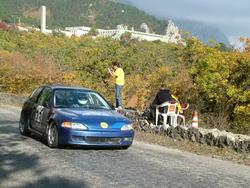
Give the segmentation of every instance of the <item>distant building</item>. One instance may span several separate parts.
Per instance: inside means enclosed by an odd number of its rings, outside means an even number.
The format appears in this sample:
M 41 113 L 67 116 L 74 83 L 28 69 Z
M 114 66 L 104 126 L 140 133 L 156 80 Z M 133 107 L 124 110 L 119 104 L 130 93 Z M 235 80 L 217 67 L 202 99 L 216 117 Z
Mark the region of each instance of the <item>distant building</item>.
M 137 31 L 129 30 L 118 30 L 118 31 L 114 37 L 112 38 L 119 39 L 120 39 L 121 35 L 127 32 L 131 33 L 131 37 L 132 39 L 135 38 L 139 40 L 140 42 L 141 40 L 154 41 L 159 40 L 163 42 L 168 42 L 167 36 L 163 35 L 159 35 L 150 33 L 146 33 Z
M 184 44 L 180 35 L 178 27 L 174 25 L 172 21 L 168 21 L 170 22 L 170 24 L 166 31 L 166 35 L 161 35 L 150 33 L 149 33 L 147 28 L 147 33 L 145 32 L 134 31 L 133 26 L 130 31 L 127 26 L 119 25 L 118 24 L 117 29 L 106 30 L 102 29 L 97 29 L 98 33 L 97 37 L 110 37 L 114 39 L 119 40 L 122 34 L 126 33 L 127 32 L 131 33 L 131 38 L 134 39 L 138 39 L 140 42 L 141 40 L 154 41 L 159 40 L 163 42 L 175 43 L 179 43 Z M 72 33 L 72 35 L 79 37 L 83 35 L 87 35 L 89 32 L 91 28 L 89 27 L 82 26 L 79 26 L 75 27 L 66 27 L 65 30 Z M 146 28 L 146 24 L 143 24 L 144 28 Z
M 71 36 L 74 35 L 78 37 L 82 36 L 83 35 L 87 35 L 89 32 L 91 28 L 89 27 L 81 26 L 77 26 L 75 27 L 66 27 L 65 30 L 67 32 L 71 32 Z
M 23 31 L 27 31 L 28 33 L 28 29 L 20 26 L 17 26 L 18 30 Z
M 116 38 L 114 37 L 120 34 L 120 30 L 116 29 L 111 30 L 97 29 L 98 31 L 98 36 L 101 37 L 109 37 Z

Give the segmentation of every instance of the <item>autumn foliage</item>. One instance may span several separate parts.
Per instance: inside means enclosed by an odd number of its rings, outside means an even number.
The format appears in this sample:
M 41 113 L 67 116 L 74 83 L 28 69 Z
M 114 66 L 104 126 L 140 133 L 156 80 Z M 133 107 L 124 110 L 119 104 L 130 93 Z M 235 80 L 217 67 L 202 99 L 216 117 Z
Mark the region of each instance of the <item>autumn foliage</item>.
M 162 83 L 166 83 L 172 93 L 178 96 L 181 103 L 187 102 L 190 103 L 187 119 L 191 120 L 193 110 L 199 111 L 199 125 L 205 127 L 210 127 L 229 130 L 239 133 L 250 134 L 250 118 L 250 80 L 248 75 L 250 71 L 250 66 L 249 39 L 240 40 L 245 46 L 245 51 L 222 51 L 219 44 L 214 41 L 210 41 L 215 45 L 207 46 L 195 38 L 190 38 L 186 39 L 187 46 L 180 46 L 173 44 L 169 44 L 158 41 L 152 42 L 132 40 L 123 40 L 119 41 L 108 38 L 93 38 L 89 36 L 79 38 L 75 37 L 69 38 L 61 34 L 45 35 L 38 32 L 20 32 L 14 29 L 10 29 L 7 31 L 0 29 L 0 92 L 5 92 L 23 94 L 28 94 L 37 86 L 49 84 L 76 85 L 91 88 L 96 90 L 106 97 L 109 101 L 114 102 L 114 81 L 108 73 L 107 69 L 111 66 L 113 61 L 117 61 L 121 63 L 126 75 L 126 81 L 123 96 L 125 105 L 134 94 L 139 95 L 139 100 L 137 104 L 137 109 L 147 110 L 157 91 Z

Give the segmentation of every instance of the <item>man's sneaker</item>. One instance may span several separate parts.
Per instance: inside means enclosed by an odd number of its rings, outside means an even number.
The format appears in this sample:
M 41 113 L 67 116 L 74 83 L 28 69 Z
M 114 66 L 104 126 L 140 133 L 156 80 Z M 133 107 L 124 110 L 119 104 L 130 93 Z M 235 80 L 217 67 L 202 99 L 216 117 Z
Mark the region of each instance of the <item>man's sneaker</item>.
M 122 106 L 118 106 L 117 110 L 118 108 L 118 110 L 122 110 Z

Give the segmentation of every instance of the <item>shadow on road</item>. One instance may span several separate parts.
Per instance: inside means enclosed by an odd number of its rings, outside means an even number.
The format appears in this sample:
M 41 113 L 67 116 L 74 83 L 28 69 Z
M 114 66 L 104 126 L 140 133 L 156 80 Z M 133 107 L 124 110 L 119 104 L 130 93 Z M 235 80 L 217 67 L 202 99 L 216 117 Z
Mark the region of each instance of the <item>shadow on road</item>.
M 87 188 L 87 187 L 82 181 L 78 181 L 68 180 L 64 178 L 59 177 L 55 177 L 51 178 L 45 177 L 33 183 L 27 183 L 23 188 L 25 187 L 30 188 L 30 187 L 39 188 Z
M 62 188 L 67 187 L 86 187 L 84 180 L 76 181 L 59 176 L 50 177 L 50 172 L 44 167 L 39 164 L 41 157 L 35 153 L 33 153 L 26 148 L 22 150 L 26 145 L 22 142 L 26 142 L 29 138 L 23 136 L 19 134 L 17 121 L 4 121 L 4 126 L 2 121 L 0 124 L 0 187 L 39 187 L 43 188 L 58 187 Z M 30 176 L 24 177 L 23 174 L 33 174 Z M 35 138 L 35 139 L 44 140 L 41 138 Z M 27 182 L 29 183 L 22 183 Z

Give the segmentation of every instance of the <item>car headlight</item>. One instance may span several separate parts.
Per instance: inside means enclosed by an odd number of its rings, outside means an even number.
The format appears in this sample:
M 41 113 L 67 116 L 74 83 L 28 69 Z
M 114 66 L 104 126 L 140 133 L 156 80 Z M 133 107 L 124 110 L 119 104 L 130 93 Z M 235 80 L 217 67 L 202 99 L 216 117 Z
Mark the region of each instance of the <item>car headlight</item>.
M 63 122 L 61 126 L 65 128 L 67 128 L 75 130 L 87 130 L 88 129 L 85 124 L 72 122 Z
M 133 124 L 126 124 L 122 126 L 121 130 L 124 131 L 128 131 L 133 130 Z

